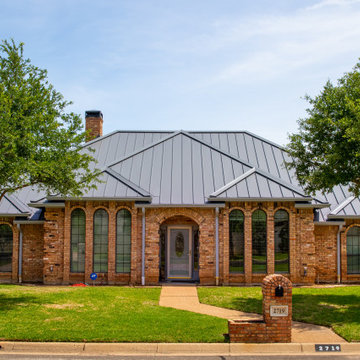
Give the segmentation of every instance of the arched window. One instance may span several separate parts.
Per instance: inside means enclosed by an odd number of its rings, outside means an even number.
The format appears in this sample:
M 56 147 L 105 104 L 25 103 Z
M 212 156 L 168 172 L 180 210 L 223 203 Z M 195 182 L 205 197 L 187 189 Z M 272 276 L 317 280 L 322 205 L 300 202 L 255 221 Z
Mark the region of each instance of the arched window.
M 242 211 L 238 210 L 233 210 L 229 216 L 229 269 L 230 273 L 244 273 L 244 215 Z
M 283 210 L 279 210 L 275 213 L 274 220 L 274 226 L 275 248 L 275 272 L 280 273 L 289 273 L 289 216 L 287 211 Z
M 10 226 L 6 224 L 1 224 L 0 227 L 0 272 L 12 272 L 12 259 L 13 239 L 13 234 L 12 230 Z
M 108 213 L 103 209 L 98 209 L 94 215 L 93 243 L 93 271 L 97 273 L 106 273 L 108 270 Z
M 252 269 L 253 273 L 266 273 L 267 269 L 267 223 L 266 213 L 262 210 L 255 210 L 252 215 Z
M 78 208 L 74 210 L 71 214 L 71 241 L 70 264 L 70 271 L 74 273 L 81 273 L 85 271 L 85 219 L 86 219 L 84 210 Z
M 129 211 L 125 209 L 118 210 L 116 221 L 116 272 L 121 273 L 130 273 L 131 257 L 131 215 Z
M 356 226 L 353 227 L 348 230 L 347 235 L 347 273 L 350 274 L 360 274 L 360 227 Z

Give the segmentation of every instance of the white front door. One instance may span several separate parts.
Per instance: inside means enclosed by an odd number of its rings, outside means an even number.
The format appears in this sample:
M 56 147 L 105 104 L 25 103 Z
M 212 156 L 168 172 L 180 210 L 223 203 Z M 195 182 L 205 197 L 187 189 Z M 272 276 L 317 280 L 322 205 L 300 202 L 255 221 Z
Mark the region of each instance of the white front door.
M 192 277 L 192 228 L 185 226 L 172 226 L 168 227 L 167 246 L 167 279 L 191 279 Z

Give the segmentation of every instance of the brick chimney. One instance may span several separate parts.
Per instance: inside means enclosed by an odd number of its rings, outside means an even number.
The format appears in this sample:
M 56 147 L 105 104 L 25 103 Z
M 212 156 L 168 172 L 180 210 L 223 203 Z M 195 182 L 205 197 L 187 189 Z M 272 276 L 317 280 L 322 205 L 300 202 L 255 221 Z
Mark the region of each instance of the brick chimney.
M 87 137 L 87 141 L 89 141 L 95 138 L 99 137 L 103 135 L 103 115 L 101 111 L 97 110 L 89 110 L 85 112 L 86 127 L 86 131 L 90 130 L 89 131 L 89 133 Z

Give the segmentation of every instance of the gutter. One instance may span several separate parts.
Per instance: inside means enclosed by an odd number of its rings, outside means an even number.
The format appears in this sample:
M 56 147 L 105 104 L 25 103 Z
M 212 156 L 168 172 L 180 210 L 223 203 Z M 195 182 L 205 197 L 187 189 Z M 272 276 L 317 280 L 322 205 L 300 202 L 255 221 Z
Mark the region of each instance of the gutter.
M 216 207 L 216 213 L 215 224 L 216 230 L 215 228 L 216 244 L 216 286 L 220 285 L 219 284 L 219 209 L 220 208 Z
M 17 227 L 19 231 L 19 249 L 18 268 L 18 281 L 20 285 L 22 282 L 22 266 L 23 248 L 23 235 L 22 231 L 21 226 L 20 224 L 17 224 Z
M 142 264 L 142 270 L 141 283 L 144 287 L 145 283 L 145 224 L 146 226 L 145 219 L 145 209 L 146 208 L 142 207 L 142 260 L 141 258 Z
M 340 234 L 343 228 L 343 225 L 339 225 L 339 229 L 337 235 L 337 283 L 340 284 L 341 282 L 341 236 Z

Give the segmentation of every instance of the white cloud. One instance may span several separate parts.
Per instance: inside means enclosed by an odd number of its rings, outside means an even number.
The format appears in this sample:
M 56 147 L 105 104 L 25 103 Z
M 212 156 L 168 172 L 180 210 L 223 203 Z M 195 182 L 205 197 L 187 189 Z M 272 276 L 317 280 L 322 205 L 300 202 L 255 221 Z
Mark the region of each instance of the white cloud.
M 360 6 L 339 6 L 345 4 L 350 5 L 360 1 L 345 1 L 327 0 L 316 4 L 320 6 L 301 10 L 292 14 L 264 17 L 257 19 L 251 19 L 244 24 L 233 23 L 229 29 L 223 23 L 223 37 L 233 44 L 237 42 L 239 51 L 236 60 L 222 68 L 213 78 L 212 82 L 230 81 L 235 82 L 247 82 L 256 79 L 261 81 L 274 78 L 279 76 L 304 67 L 319 64 L 330 61 L 334 58 L 351 54 L 356 54 L 360 57 L 360 28 L 359 24 L 360 12 Z M 241 52 L 242 47 L 249 44 L 253 43 L 250 51 Z M 323 8 L 331 3 L 339 7 L 335 8 Z M 223 51 L 227 50 L 223 41 Z

